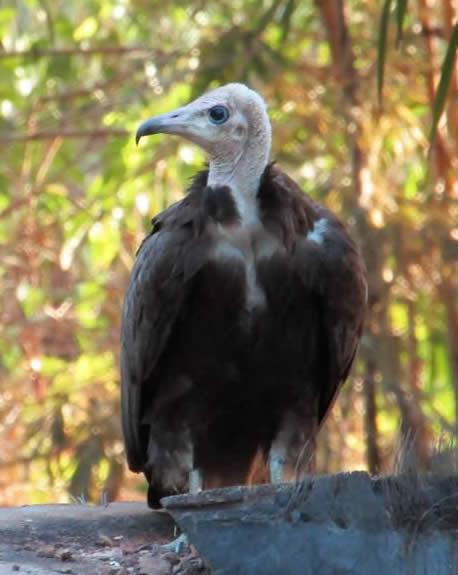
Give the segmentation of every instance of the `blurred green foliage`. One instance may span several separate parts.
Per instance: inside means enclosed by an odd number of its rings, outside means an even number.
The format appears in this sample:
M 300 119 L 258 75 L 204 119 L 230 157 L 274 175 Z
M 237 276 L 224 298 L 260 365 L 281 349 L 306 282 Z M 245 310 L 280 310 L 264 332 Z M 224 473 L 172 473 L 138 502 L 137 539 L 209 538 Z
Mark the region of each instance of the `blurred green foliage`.
M 452 29 L 448 0 L 410 5 L 403 15 L 403 38 L 399 48 L 386 53 L 382 115 L 377 102 L 377 39 L 381 8 L 377 1 L 345 1 L 345 49 L 351 50 L 352 79 L 339 64 L 340 21 L 331 18 L 340 2 L 283 0 L 181 1 L 110 0 L 70 2 L 19 0 L 0 5 L 0 440 L 0 504 L 65 501 L 69 498 L 134 497 L 144 484 L 125 471 L 119 417 L 119 342 L 120 306 L 135 253 L 153 215 L 181 197 L 189 179 L 206 160 L 200 151 L 178 139 L 157 136 L 138 149 L 133 139 L 137 124 L 147 117 L 179 106 L 208 88 L 229 81 L 247 82 L 268 100 L 274 131 L 273 156 L 306 191 L 338 213 L 360 240 L 369 267 L 370 313 L 357 364 L 322 434 L 318 462 L 321 471 L 366 467 L 388 469 L 401 422 L 414 430 L 425 453 L 441 428 L 453 432 L 456 420 L 457 368 L 457 262 L 458 220 L 456 171 L 457 97 L 444 99 L 444 112 L 431 153 L 427 155 L 435 83 Z M 387 9 L 385 42 L 393 44 L 399 12 Z M 449 94 L 456 89 L 456 75 L 449 75 Z

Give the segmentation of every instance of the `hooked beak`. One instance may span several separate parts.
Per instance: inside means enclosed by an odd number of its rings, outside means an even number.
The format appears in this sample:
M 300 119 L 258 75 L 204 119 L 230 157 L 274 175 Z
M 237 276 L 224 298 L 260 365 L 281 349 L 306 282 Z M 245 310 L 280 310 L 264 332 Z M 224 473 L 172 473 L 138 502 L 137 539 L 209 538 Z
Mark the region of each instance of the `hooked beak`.
M 185 135 L 186 127 L 190 119 L 188 110 L 184 108 L 180 108 L 171 112 L 150 118 L 141 124 L 136 133 L 136 144 L 138 145 L 140 139 L 144 136 L 161 133 L 168 133 L 178 135 Z

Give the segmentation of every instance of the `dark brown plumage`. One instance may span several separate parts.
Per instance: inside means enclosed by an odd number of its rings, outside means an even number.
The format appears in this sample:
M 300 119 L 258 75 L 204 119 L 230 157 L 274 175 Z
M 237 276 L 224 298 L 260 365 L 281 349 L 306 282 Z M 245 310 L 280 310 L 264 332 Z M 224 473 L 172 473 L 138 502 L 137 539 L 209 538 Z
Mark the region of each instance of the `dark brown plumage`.
M 269 164 L 263 172 L 255 200 L 260 224 L 248 226 L 237 242 L 246 242 L 254 255 L 252 264 L 244 264 L 230 240 L 242 218 L 230 187 L 207 186 L 207 171 L 198 174 L 184 199 L 171 206 L 153 220 L 153 228 L 140 247 L 124 303 L 121 350 L 123 427 L 129 468 L 144 472 L 149 484 L 148 502 L 155 507 L 162 495 L 189 490 L 189 471 L 199 468 L 205 488 L 263 480 L 269 456 L 280 461 L 281 479 L 291 479 L 299 453 L 307 441 L 312 442 L 353 362 L 361 334 L 366 297 L 365 271 L 360 254 L 344 227 L 328 210 L 312 201 L 298 186 L 277 167 Z M 257 279 L 251 300 L 248 296 L 251 275 Z

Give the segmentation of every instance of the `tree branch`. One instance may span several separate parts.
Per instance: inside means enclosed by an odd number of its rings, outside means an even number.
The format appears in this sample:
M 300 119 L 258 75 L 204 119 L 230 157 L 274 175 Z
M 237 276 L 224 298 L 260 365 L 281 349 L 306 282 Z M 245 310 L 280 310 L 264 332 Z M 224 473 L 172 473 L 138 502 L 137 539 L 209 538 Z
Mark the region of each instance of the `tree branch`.
M 28 134 L 22 134 L 7 136 L 0 135 L 0 143 L 17 142 L 24 142 L 59 138 L 64 139 L 104 138 L 111 137 L 125 137 L 131 134 L 128 130 L 118 129 L 113 129 L 99 128 L 101 129 L 89 130 L 77 130 L 40 132 L 36 132 Z
M 142 45 L 125 46 L 125 45 L 110 45 L 85 48 L 76 45 L 63 48 L 44 48 L 34 47 L 28 50 L 18 50 L 0 51 L 0 59 L 13 58 L 35 58 L 52 57 L 75 56 L 91 56 L 100 54 L 117 56 L 127 54 L 129 55 L 134 54 L 138 57 L 151 57 L 153 53 L 155 60 L 159 59 L 163 61 L 178 54 L 173 52 L 167 53 L 157 51 Z

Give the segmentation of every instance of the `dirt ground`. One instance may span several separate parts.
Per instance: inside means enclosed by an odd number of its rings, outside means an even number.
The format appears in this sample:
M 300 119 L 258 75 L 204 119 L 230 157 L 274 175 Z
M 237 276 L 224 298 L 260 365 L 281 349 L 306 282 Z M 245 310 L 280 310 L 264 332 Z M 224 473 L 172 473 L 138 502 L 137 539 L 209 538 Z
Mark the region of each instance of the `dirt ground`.
M 150 511 L 144 503 L 113 503 L 106 506 L 74 505 L 44 505 L 0 509 L 0 575 L 20 574 L 41 575 L 63 574 L 76 575 L 207 575 L 211 572 L 191 545 L 177 553 L 165 549 L 160 546 L 171 541 L 177 536 L 174 522 L 165 511 Z

